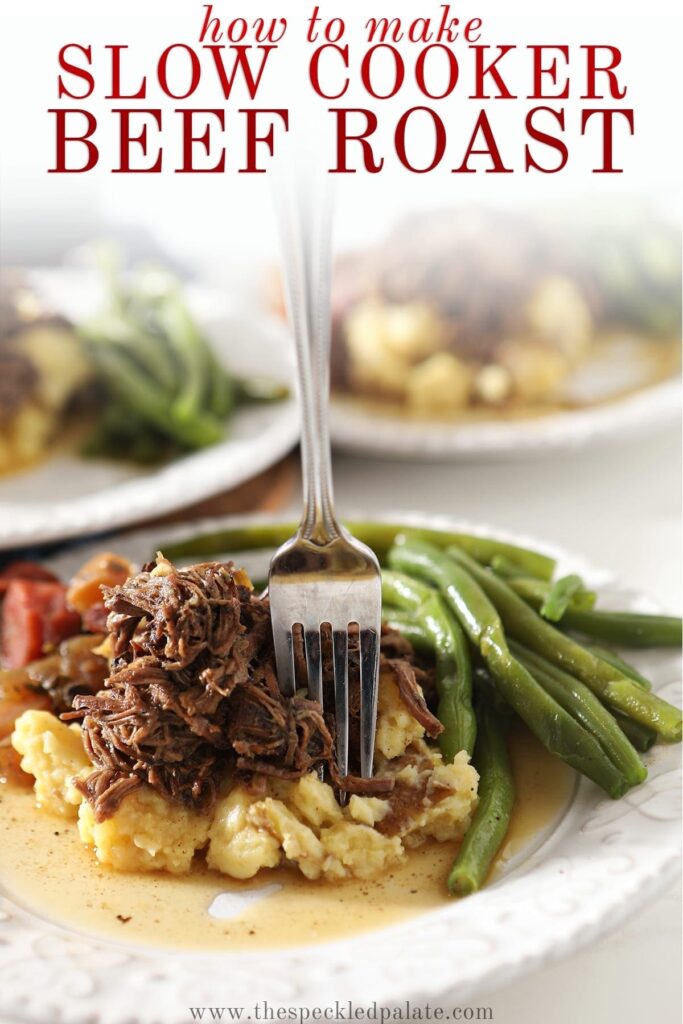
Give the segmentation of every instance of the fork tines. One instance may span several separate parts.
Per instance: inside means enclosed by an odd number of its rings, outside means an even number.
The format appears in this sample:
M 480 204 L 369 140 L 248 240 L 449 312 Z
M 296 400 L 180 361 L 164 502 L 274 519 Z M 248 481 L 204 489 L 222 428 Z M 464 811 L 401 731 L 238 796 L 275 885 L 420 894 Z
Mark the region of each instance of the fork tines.
M 326 681 L 323 677 L 323 653 L 322 630 L 327 626 L 331 632 L 334 705 L 336 761 L 340 778 L 349 775 L 349 628 L 331 628 L 330 623 L 323 623 L 317 628 L 309 627 L 305 629 L 296 622 L 291 629 L 277 633 L 276 658 L 280 686 L 285 695 L 292 696 L 297 688 L 295 649 L 294 637 L 298 628 L 303 634 L 306 668 L 308 696 L 319 703 L 326 711 L 324 695 Z M 379 653 L 379 634 L 377 628 L 362 628 L 356 623 L 348 623 L 358 629 L 360 673 L 360 773 L 363 778 L 372 776 L 377 700 L 377 665 Z

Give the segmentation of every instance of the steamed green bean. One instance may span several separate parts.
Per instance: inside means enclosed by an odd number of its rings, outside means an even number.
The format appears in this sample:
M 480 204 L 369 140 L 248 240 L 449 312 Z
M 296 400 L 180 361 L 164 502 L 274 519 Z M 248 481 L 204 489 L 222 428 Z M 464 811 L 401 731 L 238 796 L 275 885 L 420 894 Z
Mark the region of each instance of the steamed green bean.
M 350 521 L 345 524 L 355 537 L 373 548 L 380 561 L 384 561 L 397 536 L 407 531 L 442 547 L 452 544 L 456 544 L 486 565 L 497 555 L 503 555 L 517 567 L 518 575 L 533 575 L 550 580 L 555 566 L 555 560 L 538 552 L 494 539 L 467 534 L 429 529 L 415 529 L 400 523 L 377 523 L 362 521 Z M 258 523 L 248 526 L 215 531 L 182 539 L 165 547 L 169 558 L 214 555 L 224 553 L 277 547 L 293 535 L 298 523 Z
M 547 749 L 593 780 L 614 798 L 621 796 L 629 787 L 628 781 L 609 759 L 593 736 L 569 715 L 536 681 L 526 668 L 513 657 L 508 648 L 501 621 L 493 605 L 468 570 L 435 547 L 412 535 L 390 552 L 389 563 L 393 569 L 416 576 L 439 587 L 469 638 L 479 649 L 500 693 Z
M 467 570 L 495 605 L 509 634 L 588 685 L 603 702 L 655 731 L 666 741 L 680 741 L 682 732 L 682 719 L 680 710 L 656 695 L 647 691 L 615 668 L 599 658 L 544 620 L 531 608 L 502 580 L 493 573 L 482 568 L 460 549 L 454 548 L 450 550 L 456 563 Z
M 594 736 L 614 765 L 624 776 L 631 786 L 637 785 L 647 777 L 647 771 L 635 750 L 611 714 L 587 686 L 515 641 L 510 641 L 510 649 L 540 684 L 570 714 Z
M 509 826 L 515 799 L 515 785 L 507 748 L 503 721 L 489 709 L 481 708 L 477 717 L 478 732 L 473 761 L 479 774 L 478 805 L 469 828 L 466 833 L 448 879 L 448 888 L 451 894 L 463 896 L 476 892 L 486 880 L 493 861 L 504 839 Z
M 437 716 L 445 728 L 438 740 L 444 758 L 450 762 L 460 750 L 465 750 L 472 755 L 476 733 L 476 722 L 472 705 L 472 677 L 469 651 L 464 633 L 437 592 L 416 580 L 402 574 L 384 571 L 382 575 L 382 601 L 402 608 L 406 617 L 412 616 L 421 634 L 435 651 L 437 689 L 439 698 Z M 402 633 L 409 638 L 409 628 Z

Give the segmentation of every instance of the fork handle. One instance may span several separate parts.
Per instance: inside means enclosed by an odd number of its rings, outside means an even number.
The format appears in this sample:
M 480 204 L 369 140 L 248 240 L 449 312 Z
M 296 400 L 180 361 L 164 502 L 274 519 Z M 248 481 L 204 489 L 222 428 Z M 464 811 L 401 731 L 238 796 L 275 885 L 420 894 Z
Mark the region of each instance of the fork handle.
M 298 535 L 317 545 L 325 545 L 343 535 L 334 512 L 329 428 L 331 244 L 332 200 L 328 177 L 322 169 L 315 173 L 291 165 L 283 169 L 277 183 L 276 195 L 284 260 L 287 300 L 290 320 L 295 340 L 302 426 L 301 449 L 304 510 Z

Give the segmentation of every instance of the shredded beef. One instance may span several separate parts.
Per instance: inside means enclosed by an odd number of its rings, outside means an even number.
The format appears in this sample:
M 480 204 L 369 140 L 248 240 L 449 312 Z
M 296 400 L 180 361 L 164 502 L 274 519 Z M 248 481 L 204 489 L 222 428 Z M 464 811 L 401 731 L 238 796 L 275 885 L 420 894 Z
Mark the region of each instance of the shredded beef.
M 93 773 L 84 780 L 76 779 L 74 785 L 93 806 L 97 820 L 101 821 L 112 815 L 123 800 L 128 794 L 142 785 L 142 779 L 134 774 L 122 775 L 118 769 L 103 769 Z
M 101 601 L 97 601 L 88 608 L 82 613 L 82 621 L 83 629 L 88 633 L 99 634 L 107 631 L 107 626 L 108 612 Z
M 414 667 L 405 660 L 390 659 L 385 662 L 386 667 L 392 671 L 402 699 L 410 711 L 411 715 L 421 724 L 429 737 L 436 738 L 443 730 L 443 725 L 430 711 L 418 683 Z
M 219 785 L 231 764 L 253 788 L 261 777 L 297 778 L 314 769 L 327 768 L 335 785 L 350 792 L 377 795 L 390 792 L 394 779 L 339 777 L 334 758 L 334 723 L 319 703 L 300 695 L 284 698 L 277 683 L 268 600 L 255 596 L 231 563 L 209 563 L 179 570 L 160 557 L 122 585 L 104 590 L 113 657 L 109 676 L 100 692 L 76 696 L 64 720 L 81 719 L 85 747 L 95 771 L 75 784 L 93 805 L 99 822 L 112 815 L 126 795 L 145 781 L 164 797 L 199 811 L 213 806 Z M 394 636 L 385 636 L 381 645 L 395 656 L 381 659 L 394 671 L 404 703 L 432 736 L 440 730 L 419 691 L 414 667 L 405 659 L 413 652 Z M 350 644 L 350 692 L 351 736 L 357 731 L 359 696 L 356 644 Z M 323 636 L 324 659 L 328 645 Z M 306 663 L 299 657 L 303 674 Z
M 414 650 L 410 642 L 403 636 L 395 630 L 383 623 L 380 641 L 380 647 L 382 655 L 388 659 L 403 659 L 411 663 L 414 656 Z
M 235 688 L 247 683 L 257 633 L 250 634 L 241 620 L 243 607 L 252 601 L 251 591 L 236 582 L 232 564 L 214 563 L 178 570 L 161 558 L 156 567 L 149 566 L 123 584 L 107 590 L 104 596 L 113 655 L 111 674 L 99 694 L 74 698 L 74 710 L 66 719 L 81 717 L 85 747 L 96 769 L 79 787 L 93 803 L 98 821 L 112 815 L 133 784 L 131 780 L 146 781 L 165 797 L 199 810 L 213 805 L 219 781 L 226 769 L 230 747 L 226 725 L 229 715 L 229 698 Z M 119 785 L 125 778 L 131 785 Z
M 140 675 L 136 681 L 110 680 L 110 686 L 117 687 L 103 690 L 93 697 L 78 697 L 73 701 L 77 710 L 64 718 L 84 714 L 82 727 L 85 749 L 96 769 L 85 781 L 77 780 L 76 785 L 93 804 L 97 821 L 104 820 L 115 812 L 124 796 L 139 783 L 146 781 L 168 799 L 176 800 L 195 809 L 210 807 L 215 799 L 218 778 L 225 767 L 226 755 L 188 728 L 177 715 L 154 704 L 149 688 L 155 686 L 154 673 L 151 669 L 148 681 L 143 683 Z
M 364 796 L 385 796 L 393 791 L 396 779 L 392 776 L 375 776 L 368 778 L 350 774 L 345 776 L 339 776 L 335 761 L 330 761 L 330 775 L 333 782 L 336 787 L 348 793 L 353 793 Z
M 113 638 L 114 664 L 129 663 L 140 655 L 154 657 L 162 668 L 179 672 L 195 662 L 200 655 L 207 655 L 226 663 L 226 673 L 243 667 L 249 644 L 247 636 L 237 643 L 241 631 L 241 608 L 248 594 L 233 580 L 233 566 L 219 563 L 206 563 L 177 571 L 165 559 L 160 559 L 157 566 L 149 567 L 119 586 L 105 589 L 105 607 L 109 610 L 108 627 Z
M 233 748 L 242 760 L 237 765 L 244 769 L 248 760 L 268 759 L 283 777 L 299 777 L 317 764 L 328 760 L 332 754 L 333 738 L 327 726 L 319 703 L 297 695 L 287 701 L 282 698 L 274 671 L 269 664 L 256 670 L 249 686 L 241 687 L 231 702 L 231 714 L 228 726 L 228 736 Z M 267 774 L 274 774 L 271 768 Z

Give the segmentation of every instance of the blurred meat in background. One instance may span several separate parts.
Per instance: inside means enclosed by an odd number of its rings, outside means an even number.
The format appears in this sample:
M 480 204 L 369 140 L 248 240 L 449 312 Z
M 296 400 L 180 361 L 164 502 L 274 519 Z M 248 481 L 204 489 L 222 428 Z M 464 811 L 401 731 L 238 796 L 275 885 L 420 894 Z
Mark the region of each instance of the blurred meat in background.
M 65 417 L 91 378 L 91 369 L 74 329 L 65 318 L 53 312 L 30 286 L 20 272 L 5 269 L 0 290 L 0 473 L 16 470 L 37 460 L 59 431 Z
M 401 221 L 378 246 L 341 256 L 335 273 L 332 382 L 336 393 L 390 406 L 417 418 L 442 419 L 499 414 L 527 415 L 553 408 L 572 408 L 616 397 L 672 376 L 679 366 L 681 321 L 681 264 L 680 231 L 644 205 L 622 201 L 593 206 L 582 203 L 561 208 L 518 211 L 466 207 L 422 213 Z

